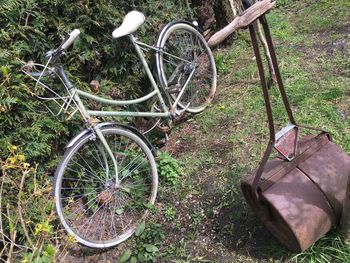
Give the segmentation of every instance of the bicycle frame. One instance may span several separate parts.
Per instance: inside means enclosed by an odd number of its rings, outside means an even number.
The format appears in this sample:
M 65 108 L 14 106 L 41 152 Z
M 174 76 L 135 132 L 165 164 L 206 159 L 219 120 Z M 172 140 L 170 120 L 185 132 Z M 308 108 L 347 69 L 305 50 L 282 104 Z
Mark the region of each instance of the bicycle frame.
M 130 35 L 130 39 L 133 44 L 146 73 L 152 85 L 153 91 L 142 97 L 130 100 L 115 100 L 103 98 L 81 90 L 74 87 L 72 83 L 68 79 L 63 69 L 60 67 L 58 72 L 65 84 L 68 88 L 85 120 L 89 120 L 91 117 L 98 116 L 114 116 L 137 117 L 173 117 L 171 115 L 176 108 L 184 93 L 189 82 L 195 71 L 195 67 L 194 66 L 187 80 L 177 96 L 173 104 L 170 102 L 171 105 L 166 105 L 163 95 L 166 87 L 158 86 L 153 76 L 142 51 L 141 47 L 154 50 L 156 52 L 160 52 L 184 62 L 191 63 L 191 62 L 166 52 L 157 47 L 150 46 L 137 40 L 133 35 Z M 91 99 L 91 100 L 105 104 L 117 106 L 124 106 L 136 104 L 149 100 L 156 95 L 162 109 L 162 112 L 146 112 L 148 111 L 140 112 L 118 111 L 100 111 L 90 110 L 86 108 L 81 98 Z
M 58 74 L 68 89 L 79 111 L 82 115 L 84 119 L 94 131 L 97 136 L 101 141 L 108 154 L 112 160 L 115 167 L 116 186 L 119 186 L 118 169 L 118 165 L 113 153 L 101 131 L 100 127 L 92 122 L 92 117 L 97 116 L 113 116 L 136 117 L 159 117 L 172 118 L 175 114 L 174 112 L 186 89 L 188 84 L 196 69 L 194 66 L 187 79 L 173 103 L 168 100 L 170 105 L 167 105 L 163 97 L 166 87 L 158 86 L 153 76 L 143 53 L 142 48 L 150 49 L 167 55 L 186 63 L 191 63 L 191 62 L 166 52 L 157 47 L 150 46 L 142 42 L 139 42 L 133 35 L 129 35 L 131 41 L 135 49 L 147 75 L 152 85 L 153 91 L 142 97 L 130 100 L 115 100 L 103 98 L 81 90 L 74 87 L 61 66 L 56 67 Z M 154 112 L 148 111 L 140 112 L 118 111 L 99 111 L 87 109 L 84 104 L 82 98 L 89 99 L 104 104 L 119 106 L 123 106 L 141 103 L 150 99 L 156 95 L 161 106 L 162 112 Z M 107 163 L 107 159 L 103 160 Z M 107 180 L 109 175 L 107 174 Z

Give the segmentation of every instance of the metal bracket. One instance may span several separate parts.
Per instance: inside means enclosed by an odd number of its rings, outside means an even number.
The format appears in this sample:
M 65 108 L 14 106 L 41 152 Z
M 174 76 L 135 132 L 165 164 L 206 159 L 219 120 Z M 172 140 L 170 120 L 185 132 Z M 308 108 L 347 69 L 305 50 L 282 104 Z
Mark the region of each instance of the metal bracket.
M 299 129 L 296 125 L 289 124 L 281 130 L 275 135 L 275 141 L 274 148 L 283 156 L 288 160 L 290 161 L 295 158 L 297 151 L 297 143 L 298 139 Z

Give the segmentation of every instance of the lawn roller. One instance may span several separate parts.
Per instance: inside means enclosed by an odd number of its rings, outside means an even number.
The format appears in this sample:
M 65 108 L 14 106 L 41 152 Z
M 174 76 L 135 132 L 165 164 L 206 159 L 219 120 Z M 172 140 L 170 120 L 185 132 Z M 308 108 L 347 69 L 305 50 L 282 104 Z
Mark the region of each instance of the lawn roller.
M 329 133 L 320 129 L 297 124 L 292 113 L 281 77 L 265 13 L 257 18 L 262 25 L 276 76 L 278 87 L 290 124 L 275 134 L 273 116 L 263 62 L 260 53 L 256 35 L 257 27 L 256 20 L 249 25 L 249 29 L 258 68 L 268 120 L 270 135 L 268 144 L 258 168 L 254 173 L 241 181 L 242 192 L 246 200 L 272 234 L 282 243 L 294 252 L 304 251 L 333 227 L 339 223 L 346 195 L 348 178 L 350 174 L 350 156 L 332 141 Z M 314 131 L 315 135 L 300 136 L 302 130 Z M 269 158 L 274 148 L 279 154 L 274 158 Z

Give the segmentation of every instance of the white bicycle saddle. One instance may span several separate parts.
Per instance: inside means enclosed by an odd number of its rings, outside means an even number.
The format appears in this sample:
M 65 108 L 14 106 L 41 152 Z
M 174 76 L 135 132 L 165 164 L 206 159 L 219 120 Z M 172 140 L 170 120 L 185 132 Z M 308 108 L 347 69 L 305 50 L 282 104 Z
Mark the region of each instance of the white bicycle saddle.
M 113 38 L 117 38 L 130 34 L 134 32 L 143 24 L 145 20 L 145 16 L 141 12 L 137 11 L 130 11 L 124 18 L 122 23 L 119 27 L 114 30 L 112 34 Z

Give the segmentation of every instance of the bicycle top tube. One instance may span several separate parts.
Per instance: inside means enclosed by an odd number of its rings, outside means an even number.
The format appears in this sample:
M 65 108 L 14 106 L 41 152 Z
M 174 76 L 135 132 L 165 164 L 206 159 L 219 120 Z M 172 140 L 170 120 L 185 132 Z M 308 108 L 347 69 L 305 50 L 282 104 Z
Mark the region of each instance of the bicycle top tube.
M 79 89 L 75 87 L 69 79 L 63 68 L 59 63 L 55 63 L 54 67 L 57 73 L 61 78 L 65 85 L 69 90 L 77 105 L 84 118 L 87 119 L 94 116 L 110 116 L 133 117 L 171 117 L 171 105 L 167 105 L 164 99 L 162 94 L 163 90 L 161 91 L 156 83 L 147 63 L 142 51 L 138 45 L 134 42 L 135 38 L 130 34 L 130 39 L 132 43 L 133 43 L 141 61 L 148 77 L 150 80 L 153 88 L 154 89 L 147 94 L 141 97 L 135 99 L 127 100 L 116 100 L 104 98 Z M 117 106 L 125 106 L 129 105 L 138 104 L 149 100 L 156 96 L 159 102 L 161 107 L 161 112 L 142 111 L 142 112 L 137 111 L 133 112 L 129 111 L 117 111 L 93 110 L 87 109 L 83 101 L 84 98 L 98 102 L 104 104 L 112 105 Z

